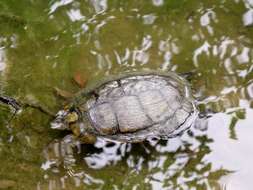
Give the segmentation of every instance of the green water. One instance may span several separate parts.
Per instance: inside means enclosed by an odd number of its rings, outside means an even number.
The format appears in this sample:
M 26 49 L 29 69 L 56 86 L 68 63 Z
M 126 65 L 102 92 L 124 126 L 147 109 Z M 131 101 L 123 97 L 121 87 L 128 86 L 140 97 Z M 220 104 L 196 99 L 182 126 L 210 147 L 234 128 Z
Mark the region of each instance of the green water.
M 22 109 L 9 124 L 13 111 L 7 106 L 0 103 L 0 189 L 35 189 L 39 190 L 50 189 L 114 189 L 157 190 L 222 189 L 225 185 L 226 189 L 252 189 L 253 169 L 252 165 L 253 155 L 253 128 L 252 124 L 253 110 L 253 40 L 253 5 L 252 1 L 232 0 L 213 1 L 187 0 L 58 0 L 26 0 L 22 1 L 8 0 L 0 0 L 0 93 L 22 101 L 38 103 L 56 113 L 66 102 L 54 92 L 55 87 L 74 93 L 80 89 L 73 81 L 73 77 L 79 72 L 89 82 L 95 81 L 109 75 L 129 71 L 153 69 L 171 70 L 180 73 L 193 71 L 191 82 L 201 112 L 212 111 L 209 118 L 199 119 L 189 132 L 180 137 L 164 141 L 140 144 L 112 144 L 100 139 L 95 145 L 82 145 L 74 151 L 75 164 L 68 166 L 64 164 L 57 166 L 50 165 L 50 159 L 45 157 L 46 147 L 54 141 L 62 139 L 67 133 L 50 129 L 51 117 L 33 108 Z

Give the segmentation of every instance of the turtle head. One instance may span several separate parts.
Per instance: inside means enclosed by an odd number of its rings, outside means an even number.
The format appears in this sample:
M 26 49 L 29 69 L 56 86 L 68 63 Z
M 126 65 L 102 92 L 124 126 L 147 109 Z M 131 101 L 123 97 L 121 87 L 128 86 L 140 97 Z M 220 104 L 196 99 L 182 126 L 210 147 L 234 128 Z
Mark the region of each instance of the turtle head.
M 51 122 L 51 127 L 52 129 L 67 130 L 71 130 L 71 127 L 72 125 L 76 125 L 79 120 L 80 117 L 80 113 L 78 109 L 72 106 L 70 107 L 66 107 L 62 110 L 61 110 L 57 113 L 55 118 L 53 122 Z

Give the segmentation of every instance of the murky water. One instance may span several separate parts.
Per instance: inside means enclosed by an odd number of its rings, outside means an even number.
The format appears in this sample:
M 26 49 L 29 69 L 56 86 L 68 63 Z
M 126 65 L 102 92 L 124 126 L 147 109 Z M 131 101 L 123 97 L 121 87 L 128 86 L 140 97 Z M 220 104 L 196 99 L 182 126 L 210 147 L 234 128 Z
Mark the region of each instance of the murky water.
M 253 108 L 253 1 L 231 0 L 216 1 L 180 0 L 78 0 L 24 1 L 2 0 L 0 6 L 0 93 L 22 101 L 38 103 L 56 113 L 66 102 L 54 93 L 55 87 L 74 93 L 79 90 L 72 77 L 79 73 L 89 82 L 95 81 L 109 75 L 129 71 L 155 69 L 171 70 L 180 73 L 193 71 L 191 82 L 201 112 L 206 112 L 211 117 L 199 119 L 191 130 L 180 137 L 164 141 L 136 144 L 109 143 L 101 139 L 94 145 L 82 145 L 74 151 L 75 163 L 70 165 L 65 163 L 55 166 L 50 159 L 45 157 L 46 148 L 53 141 L 57 142 L 65 136 L 66 132 L 51 130 L 49 124 L 52 118 L 36 109 L 28 108 L 24 109 L 14 117 L 8 125 L 14 110 L 0 103 L 0 189 L 119 189 L 165 189 L 210 189 L 243 190 L 252 188 L 253 169 L 252 165 L 253 155 L 253 128 L 252 124 Z M 55 142 L 54 156 L 60 159 L 62 153 Z

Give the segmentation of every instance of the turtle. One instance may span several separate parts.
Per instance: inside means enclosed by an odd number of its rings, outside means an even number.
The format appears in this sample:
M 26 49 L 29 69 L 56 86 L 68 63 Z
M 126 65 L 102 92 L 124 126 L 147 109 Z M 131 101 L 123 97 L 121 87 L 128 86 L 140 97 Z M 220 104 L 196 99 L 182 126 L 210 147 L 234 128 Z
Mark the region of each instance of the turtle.
M 77 93 L 70 103 L 57 113 L 54 120 L 51 123 L 51 128 L 56 129 L 72 131 L 74 137 L 84 143 L 94 143 L 98 136 L 113 141 L 132 143 L 142 142 L 151 138 L 162 139 L 168 139 L 180 135 L 192 125 L 197 117 L 198 113 L 189 82 L 183 77 L 171 71 L 167 72 L 159 71 L 146 71 L 138 72 L 136 71 L 112 76 L 106 78 L 93 84 L 88 85 L 84 89 Z

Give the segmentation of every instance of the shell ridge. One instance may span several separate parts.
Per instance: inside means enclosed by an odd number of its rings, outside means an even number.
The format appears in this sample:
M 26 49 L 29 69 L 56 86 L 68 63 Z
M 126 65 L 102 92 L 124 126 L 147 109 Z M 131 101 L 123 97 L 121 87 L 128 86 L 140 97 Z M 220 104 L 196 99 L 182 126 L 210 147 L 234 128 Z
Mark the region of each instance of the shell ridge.
M 175 130 L 170 134 L 172 134 L 182 126 L 184 125 L 190 116 L 190 114 L 191 116 L 194 111 L 193 111 L 191 112 L 190 112 L 183 122 L 184 123 L 182 123 L 175 128 Z M 183 131 L 187 129 L 187 128 L 191 126 L 187 126 L 186 128 L 181 131 Z M 181 135 L 179 134 L 175 134 L 175 136 Z M 173 136 L 172 135 L 172 137 L 173 137 Z

